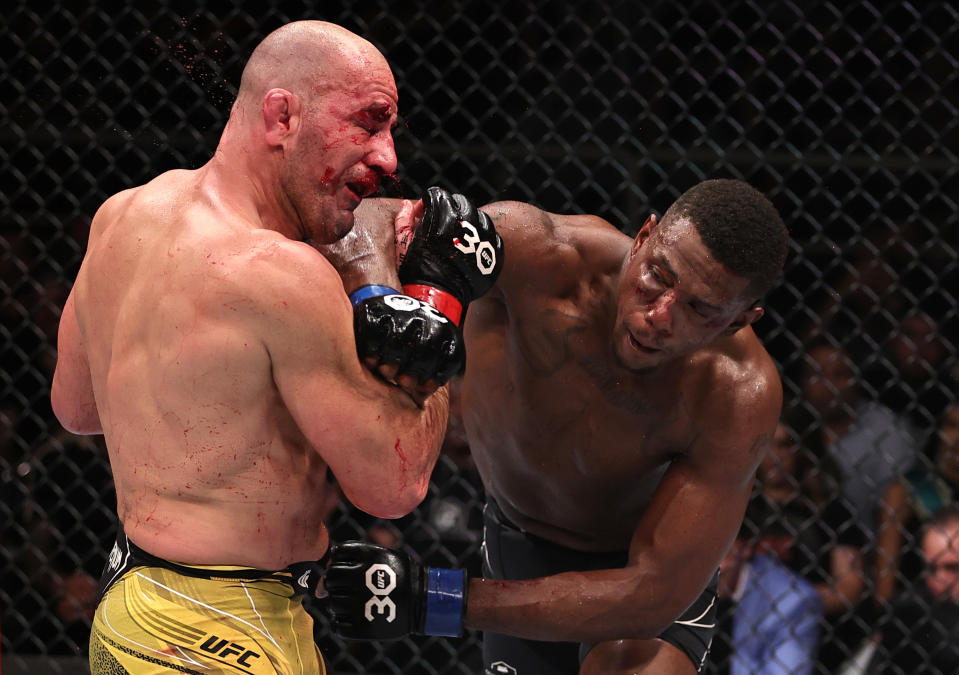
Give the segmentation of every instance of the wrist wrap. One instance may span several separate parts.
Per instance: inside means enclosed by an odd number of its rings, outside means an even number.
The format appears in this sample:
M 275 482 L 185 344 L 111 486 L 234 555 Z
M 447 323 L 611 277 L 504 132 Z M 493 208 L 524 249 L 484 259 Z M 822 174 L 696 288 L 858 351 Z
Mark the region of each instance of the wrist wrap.
M 399 294 L 397 290 L 387 286 L 374 284 L 370 284 L 359 287 L 349 294 L 349 298 L 354 308 L 369 298 L 392 294 Z
M 434 286 L 419 284 L 408 284 L 403 286 L 403 293 L 430 305 L 441 313 L 455 325 L 459 327 L 463 312 L 463 305 L 455 296 Z
M 466 604 L 467 578 L 466 571 L 436 568 L 426 568 L 426 610 L 424 620 L 423 635 L 458 637 L 463 633 L 463 616 Z

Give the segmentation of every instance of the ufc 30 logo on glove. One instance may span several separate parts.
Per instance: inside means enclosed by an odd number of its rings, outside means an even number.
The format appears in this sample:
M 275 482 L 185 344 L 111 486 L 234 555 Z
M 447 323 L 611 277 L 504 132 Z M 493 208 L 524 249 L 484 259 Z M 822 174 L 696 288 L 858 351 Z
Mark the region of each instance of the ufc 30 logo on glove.
M 482 240 L 476 228 L 467 221 L 460 221 L 460 225 L 467 231 L 463 237 L 454 237 L 453 246 L 465 254 L 475 254 L 477 268 L 483 275 L 488 276 L 493 273 L 496 268 L 496 252 L 493 244 L 489 241 Z M 488 220 L 487 215 L 479 211 L 479 217 Z
M 502 267 L 504 251 L 502 240 L 488 215 L 479 210 L 463 195 L 449 192 L 437 187 L 430 187 L 423 199 L 423 217 L 413 236 L 398 272 L 405 294 L 425 301 L 434 306 L 459 327 L 469 303 L 485 294 L 495 282 Z
M 388 596 L 396 587 L 396 576 L 392 568 L 386 564 L 379 563 L 371 566 L 366 572 L 366 587 L 373 593 L 373 597 L 368 600 L 365 606 L 365 618 L 369 621 L 374 621 L 374 608 L 377 615 L 383 616 L 387 622 L 393 622 L 396 617 L 396 606 Z
M 462 632 L 466 602 L 467 580 L 465 571 L 424 567 L 412 561 L 407 553 L 362 542 L 357 541 L 334 545 L 330 551 L 330 560 L 325 577 L 325 585 L 328 595 L 325 606 L 335 633 L 344 638 L 362 640 L 395 640 L 411 634 L 442 636 L 459 636 Z

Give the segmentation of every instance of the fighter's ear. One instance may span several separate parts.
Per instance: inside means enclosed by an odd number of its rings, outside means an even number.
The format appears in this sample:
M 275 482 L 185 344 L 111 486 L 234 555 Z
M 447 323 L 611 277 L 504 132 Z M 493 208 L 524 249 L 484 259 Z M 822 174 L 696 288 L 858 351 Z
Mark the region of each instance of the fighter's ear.
M 649 237 L 659 222 L 655 214 L 650 214 L 647 218 L 635 237 L 631 248 L 630 255 L 631 257 L 642 246 Z
M 764 315 L 764 309 L 756 304 L 738 315 L 734 320 L 724 331 L 723 335 L 731 335 L 735 333 L 739 330 L 755 322 Z
M 297 131 L 300 118 L 300 103 L 298 98 L 288 90 L 276 88 L 269 91 L 263 96 L 262 111 L 266 142 L 271 146 L 284 145 L 287 139 Z

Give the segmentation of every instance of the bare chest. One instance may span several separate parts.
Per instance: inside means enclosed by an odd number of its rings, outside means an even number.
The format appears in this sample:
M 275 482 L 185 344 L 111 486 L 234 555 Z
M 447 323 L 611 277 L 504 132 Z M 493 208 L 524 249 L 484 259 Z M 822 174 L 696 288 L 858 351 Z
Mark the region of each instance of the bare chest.
M 688 446 L 691 426 L 684 418 L 683 407 L 677 404 L 677 387 L 648 387 L 633 374 L 618 367 L 611 353 L 604 323 L 557 304 L 510 317 L 495 340 L 489 340 L 482 346 L 501 355 L 494 361 L 506 367 L 488 367 L 468 380 L 468 429 L 475 458 L 490 491 L 536 521 L 564 523 L 572 529 L 584 530 L 602 513 L 622 521 L 628 532 L 654 490 L 668 461 Z

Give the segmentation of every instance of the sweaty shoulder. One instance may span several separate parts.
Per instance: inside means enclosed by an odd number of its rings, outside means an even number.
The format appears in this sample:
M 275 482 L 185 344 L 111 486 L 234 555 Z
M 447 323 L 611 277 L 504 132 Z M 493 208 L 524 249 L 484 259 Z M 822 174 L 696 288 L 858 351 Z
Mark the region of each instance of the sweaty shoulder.
M 689 412 L 697 427 L 701 438 L 710 440 L 710 446 L 759 452 L 771 438 L 780 415 L 782 402 L 782 387 L 779 374 L 775 364 L 751 328 L 747 326 L 732 335 L 721 339 L 712 347 L 698 353 L 692 358 L 690 376 L 683 389 Z
M 483 205 L 482 210 L 490 216 L 499 234 L 503 237 L 505 249 L 505 266 L 498 284 L 501 290 L 506 293 L 518 286 L 526 287 L 537 280 L 546 282 L 570 280 L 586 274 L 596 274 L 619 268 L 631 240 L 607 221 L 595 215 L 571 215 L 550 213 L 527 203 L 506 201 Z

